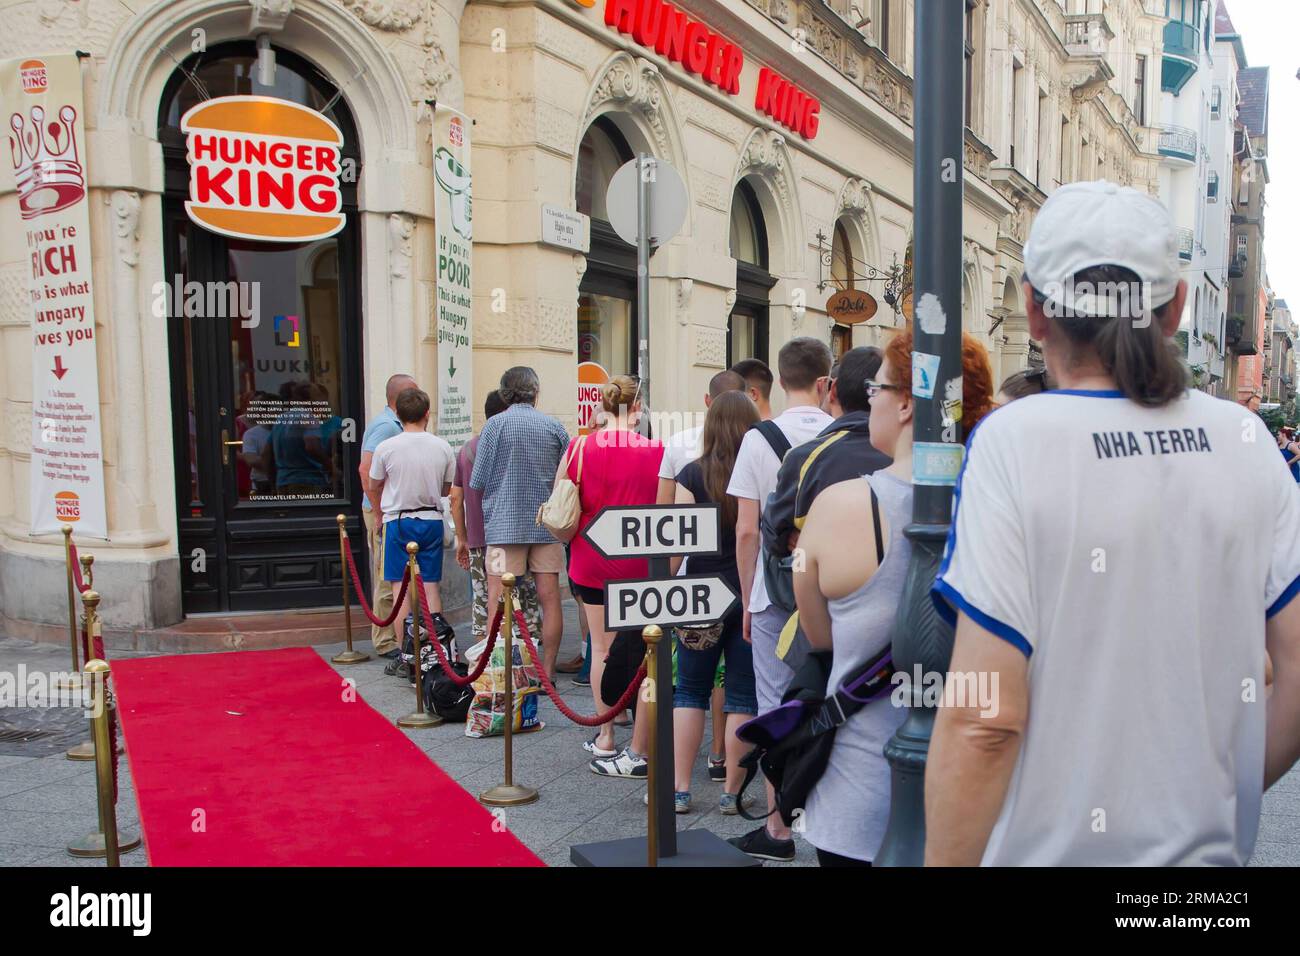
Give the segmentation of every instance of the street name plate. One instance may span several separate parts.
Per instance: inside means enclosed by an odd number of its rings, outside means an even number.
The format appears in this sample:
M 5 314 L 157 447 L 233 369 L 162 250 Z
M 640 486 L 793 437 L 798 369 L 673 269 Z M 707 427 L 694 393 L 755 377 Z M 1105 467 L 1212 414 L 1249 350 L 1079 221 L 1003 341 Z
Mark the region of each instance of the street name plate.
M 683 505 L 612 506 L 602 509 L 583 531 L 583 536 L 601 556 L 610 559 L 665 557 L 689 555 L 717 555 L 720 548 L 720 506 L 712 503 Z

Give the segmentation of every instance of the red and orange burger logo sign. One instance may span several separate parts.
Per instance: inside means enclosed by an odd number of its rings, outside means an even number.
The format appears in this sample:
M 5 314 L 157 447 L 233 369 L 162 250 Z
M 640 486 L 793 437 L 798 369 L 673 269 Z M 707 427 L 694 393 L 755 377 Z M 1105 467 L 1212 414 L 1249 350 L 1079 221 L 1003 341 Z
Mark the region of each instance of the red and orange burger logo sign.
M 71 491 L 61 491 L 54 494 L 55 516 L 57 520 L 65 522 L 77 522 L 80 517 L 80 504 L 78 495 Z
M 43 61 L 38 59 L 28 59 L 19 65 L 21 87 L 24 92 L 30 94 L 44 93 L 48 87 L 47 67 Z
M 337 126 L 317 111 L 287 101 L 261 96 L 231 96 L 208 100 L 185 112 L 180 125 L 187 138 L 187 156 L 190 167 L 190 190 L 186 210 L 192 220 L 210 231 L 237 238 L 277 242 L 299 242 L 325 238 L 338 232 L 345 225 L 339 181 L 342 135 Z

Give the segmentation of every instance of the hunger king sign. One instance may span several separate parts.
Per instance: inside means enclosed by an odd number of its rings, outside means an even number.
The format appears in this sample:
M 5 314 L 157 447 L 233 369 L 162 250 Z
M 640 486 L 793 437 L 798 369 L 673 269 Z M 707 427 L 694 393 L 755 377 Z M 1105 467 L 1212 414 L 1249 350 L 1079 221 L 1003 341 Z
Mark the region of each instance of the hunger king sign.
M 298 104 L 263 96 L 226 96 L 205 101 L 188 110 L 180 122 L 186 136 L 190 178 L 189 200 L 185 204 L 190 219 L 209 230 L 230 237 L 276 242 L 300 242 L 324 238 L 339 232 L 345 224 L 340 187 L 342 132 L 324 115 Z

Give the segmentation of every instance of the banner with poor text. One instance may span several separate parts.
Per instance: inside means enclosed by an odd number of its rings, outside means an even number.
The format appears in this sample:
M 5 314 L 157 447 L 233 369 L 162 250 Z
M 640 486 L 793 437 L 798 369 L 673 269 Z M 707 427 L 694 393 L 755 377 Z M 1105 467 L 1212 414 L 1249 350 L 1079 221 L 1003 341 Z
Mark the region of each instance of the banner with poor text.
M 32 447 L 30 471 L 31 534 L 52 533 L 70 525 L 79 536 L 107 538 L 91 264 L 82 78 L 78 59 L 73 53 L 0 61 L 0 96 L 17 192 L 17 219 L 4 224 L 22 248 L 27 262 L 33 341 L 32 411 Z
M 437 433 L 457 449 L 471 438 L 474 402 L 472 386 L 472 298 L 471 275 L 472 239 L 471 119 L 462 113 L 440 105 L 435 110 L 433 129 L 435 188 L 435 249 L 437 268 L 435 325 L 437 338 L 438 372 Z

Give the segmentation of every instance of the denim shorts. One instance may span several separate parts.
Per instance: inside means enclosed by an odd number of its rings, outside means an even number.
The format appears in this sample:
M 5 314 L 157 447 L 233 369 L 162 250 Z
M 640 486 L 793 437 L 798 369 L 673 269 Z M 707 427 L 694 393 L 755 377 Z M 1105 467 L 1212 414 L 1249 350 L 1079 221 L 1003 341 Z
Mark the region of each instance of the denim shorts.
M 707 650 L 693 650 L 683 647 L 675 636 L 677 673 L 673 699 L 674 707 L 708 710 L 720 660 L 725 656 L 726 668 L 724 684 L 724 712 L 754 715 L 758 712 L 751 645 L 743 639 L 742 614 L 738 610 L 727 618 L 720 641 Z

